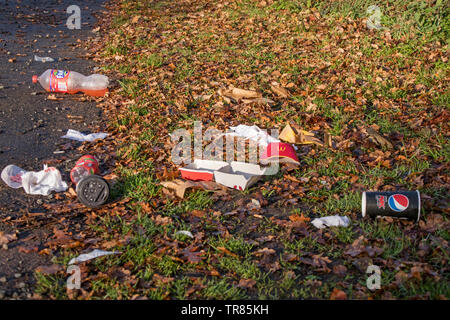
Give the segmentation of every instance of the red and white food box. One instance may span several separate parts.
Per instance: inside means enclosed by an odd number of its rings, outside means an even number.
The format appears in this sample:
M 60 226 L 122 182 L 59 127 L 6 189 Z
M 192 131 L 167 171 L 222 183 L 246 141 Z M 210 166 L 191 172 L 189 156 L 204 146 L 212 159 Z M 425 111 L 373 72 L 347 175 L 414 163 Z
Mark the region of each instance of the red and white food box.
M 194 161 L 185 167 L 179 169 L 181 173 L 182 178 L 189 180 L 200 181 L 212 181 L 214 177 L 214 171 L 215 171 L 227 166 L 229 163 L 221 161 L 207 160 L 195 159 Z
M 249 163 L 233 161 L 229 165 L 218 170 L 214 172 L 214 177 L 216 182 L 230 188 L 232 188 L 240 190 L 244 190 L 258 181 L 261 177 L 261 176 L 266 174 L 267 168 L 262 168 L 258 165 Z

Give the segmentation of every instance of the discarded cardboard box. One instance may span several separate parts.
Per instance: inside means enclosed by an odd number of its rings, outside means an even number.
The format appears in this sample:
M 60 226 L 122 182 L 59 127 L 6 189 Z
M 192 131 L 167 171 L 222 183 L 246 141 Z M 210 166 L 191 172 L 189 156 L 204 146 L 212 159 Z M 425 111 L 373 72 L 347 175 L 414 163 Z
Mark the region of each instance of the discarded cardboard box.
M 266 174 L 267 168 L 262 168 L 258 165 L 249 163 L 233 161 L 229 165 L 218 170 L 214 172 L 214 177 L 216 182 L 230 188 L 241 190 L 245 190 L 246 189 L 258 181 L 261 177 L 261 176 Z
M 182 178 L 187 180 L 200 181 L 213 181 L 214 175 L 214 171 L 218 170 L 228 165 L 228 162 L 209 160 L 195 159 L 194 161 L 185 167 L 179 169 L 181 173 Z

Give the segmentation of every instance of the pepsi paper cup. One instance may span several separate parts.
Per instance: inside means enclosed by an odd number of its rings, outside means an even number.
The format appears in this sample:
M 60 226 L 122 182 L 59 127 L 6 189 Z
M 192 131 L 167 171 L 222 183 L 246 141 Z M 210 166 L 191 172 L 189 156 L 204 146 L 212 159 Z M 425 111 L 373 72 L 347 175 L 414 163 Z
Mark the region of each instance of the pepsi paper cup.
M 419 191 L 398 191 L 394 192 L 363 192 L 362 197 L 362 216 L 364 217 L 367 215 L 374 218 L 380 216 L 388 216 L 403 219 L 413 220 L 418 222 L 420 218 L 420 212 L 421 208 Z

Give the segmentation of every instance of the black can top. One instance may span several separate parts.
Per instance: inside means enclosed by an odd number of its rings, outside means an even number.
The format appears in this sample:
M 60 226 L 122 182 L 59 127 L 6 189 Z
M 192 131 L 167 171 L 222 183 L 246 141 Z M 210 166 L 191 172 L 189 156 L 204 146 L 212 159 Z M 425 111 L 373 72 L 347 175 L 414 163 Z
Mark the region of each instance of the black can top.
M 77 183 L 76 190 L 79 201 L 88 207 L 95 208 L 100 206 L 106 203 L 109 197 L 110 192 L 110 188 L 108 182 L 100 176 L 96 175 L 89 175 Z

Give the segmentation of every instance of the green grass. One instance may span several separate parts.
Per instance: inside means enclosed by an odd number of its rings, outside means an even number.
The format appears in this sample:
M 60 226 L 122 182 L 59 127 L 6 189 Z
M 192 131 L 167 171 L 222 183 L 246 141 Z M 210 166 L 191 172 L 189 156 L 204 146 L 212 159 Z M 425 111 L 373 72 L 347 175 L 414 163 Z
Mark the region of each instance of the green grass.
M 351 299 L 361 290 L 369 297 L 379 299 L 381 293 L 364 290 L 367 274 L 361 274 L 343 251 L 362 235 L 369 245 L 383 248 L 383 254 L 371 258 L 389 261 L 383 270 L 382 287 L 388 287 L 394 298 L 405 299 L 417 296 L 432 299 L 449 296 L 445 266 L 448 256 L 445 248 L 428 239 L 438 237 L 448 241 L 449 231 L 440 229 L 431 234 L 415 226 L 409 229 L 397 221 L 392 223 L 360 219 L 361 191 L 379 188 L 418 189 L 432 199 L 445 200 L 448 192 L 446 186 L 427 182 L 440 174 L 432 171 L 448 162 L 450 150 L 445 123 L 414 125 L 419 118 L 425 123 L 450 105 L 445 81 L 449 68 L 444 58 L 448 47 L 448 8 L 443 1 L 430 2 L 398 0 L 377 2 L 382 14 L 381 23 L 386 30 L 369 30 L 364 26 L 371 0 L 344 1 L 278 0 L 263 8 L 258 1 L 239 0 L 214 11 L 202 2 L 138 1 L 123 0 L 112 19 L 112 28 L 101 55 L 107 62 L 104 70 L 118 75 L 119 88 L 114 94 L 125 102 L 110 125 L 127 138 L 117 148 L 118 163 L 115 173 L 121 177 L 112 190 L 112 199 L 130 198 L 125 209 L 130 213 L 123 218 L 111 212 L 100 216 L 90 230 L 105 240 L 128 239 L 126 243 L 111 248 L 124 253 L 89 262 L 91 275 L 125 267 L 144 286 L 112 276 L 95 278 L 83 284 L 95 292 L 91 299 L 128 299 L 137 294 L 154 299 L 328 299 L 334 287 L 344 290 Z M 300 147 L 301 165 L 293 170 L 268 177 L 244 192 L 230 193 L 230 198 L 218 202 L 215 193 L 199 190 L 188 190 L 183 200 L 165 196 L 157 175 L 162 165 L 172 168 L 167 159 L 160 161 L 157 149 L 168 151 L 167 134 L 176 129 L 192 127 L 193 121 L 201 121 L 211 127 L 228 127 L 233 122 L 281 128 L 288 118 L 307 130 L 318 132 L 321 140 L 324 130 L 331 134 L 336 145 L 345 140 L 350 145 L 336 148 Z M 239 106 L 224 104 L 225 112 L 216 112 L 215 103 L 224 101 L 216 94 L 218 88 L 231 84 L 241 88 L 254 87 L 277 102 L 278 112 L 267 106 Z M 319 233 L 310 225 L 306 236 L 299 227 L 284 227 L 279 223 L 300 212 L 311 219 L 318 216 L 343 215 L 353 218 L 348 228 L 328 228 Z M 393 260 L 426 262 L 443 277 L 438 281 L 428 276 L 396 286 Z M 331 259 L 330 270 L 336 264 L 344 264 L 349 271 L 342 279 L 332 273 L 320 272 L 297 260 L 287 261 L 284 254 L 293 254 L 301 259 L 319 255 Z M 63 277 L 36 275 L 38 293 L 60 299 L 66 297 Z M 368 144 L 361 133 L 367 125 L 373 126 L 389 140 L 395 133 L 403 136 L 393 149 Z M 245 210 L 245 203 L 260 193 L 276 216 Z M 270 82 L 292 83 L 290 98 L 280 99 L 270 91 Z M 272 272 L 256 252 L 265 248 L 277 248 L 272 258 L 281 268 Z M 199 263 L 188 263 L 182 251 L 187 248 L 203 251 Z M 421 240 L 430 245 L 433 253 L 421 259 L 417 247 Z M 75 250 L 66 250 L 55 262 L 64 265 L 77 254 Z M 140 23 L 126 32 L 120 29 L 137 15 L 141 16 Z M 370 164 L 368 158 L 381 152 L 389 162 Z M 214 94 L 208 102 L 194 101 L 192 94 Z M 255 280 L 252 288 L 238 287 L 240 279 Z M 295 187 L 285 178 L 287 174 L 302 181 Z M 425 218 L 437 209 L 425 205 L 422 213 Z M 180 230 L 190 230 L 196 238 L 175 234 Z M 194 217 L 193 210 L 206 211 L 203 217 Z M 170 277 L 170 281 L 159 283 L 157 277 Z M 299 200 L 296 205 L 286 204 L 287 199 Z M 157 223 L 156 216 L 163 217 L 167 223 Z M 238 212 L 227 216 L 228 207 Z M 416 91 L 416 85 L 423 85 L 427 89 Z M 156 85 L 147 83 L 149 78 L 155 79 Z M 295 193 L 303 187 L 302 195 Z

